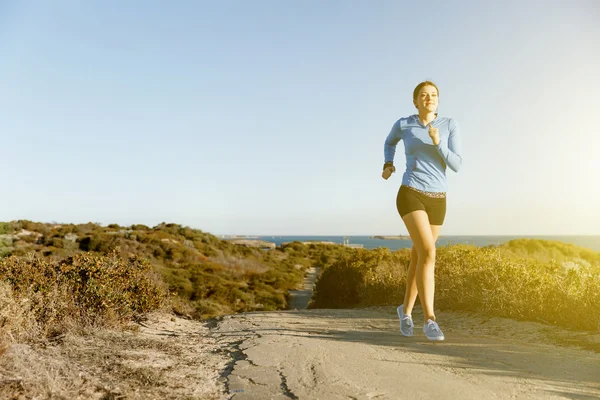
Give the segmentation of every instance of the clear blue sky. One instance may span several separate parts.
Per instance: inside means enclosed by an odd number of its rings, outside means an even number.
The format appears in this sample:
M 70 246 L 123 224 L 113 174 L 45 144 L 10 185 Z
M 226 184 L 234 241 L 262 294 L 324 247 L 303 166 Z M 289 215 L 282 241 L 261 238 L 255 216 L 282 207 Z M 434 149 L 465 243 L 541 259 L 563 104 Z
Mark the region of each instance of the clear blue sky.
M 394 205 L 402 171 L 385 182 L 381 177 L 384 139 L 397 118 L 413 114 L 412 90 L 421 80 L 432 79 L 440 88 L 440 114 L 458 120 L 464 145 L 464 164 L 458 175 L 449 170 L 448 214 L 441 234 L 600 234 L 600 120 L 600 29 L 600 1 L 544 1 L 264 1 L 250 1 L 84 1 L 0 1 L 0 109 L 3 144 L 3 194 L 0 200 L 0 221 L 27 219 L 40 222 L 146 224 L 173 222 L 217 234 L 392 234 L 407 233 Z M 395 163 L 404 168 L 404 149 L 400 142 Z

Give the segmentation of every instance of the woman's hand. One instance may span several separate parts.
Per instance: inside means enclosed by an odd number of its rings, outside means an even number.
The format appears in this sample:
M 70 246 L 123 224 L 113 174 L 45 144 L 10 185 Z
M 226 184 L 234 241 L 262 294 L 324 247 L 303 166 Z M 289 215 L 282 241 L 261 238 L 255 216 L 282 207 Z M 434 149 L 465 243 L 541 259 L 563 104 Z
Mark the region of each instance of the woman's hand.
M 437 146 L 438 145 L 440 141 L 438 128 L 433 128 L 430 124 L 429 129 L 429 135 L 433 142 L 433 144 Z
M 382 174 L 383 179 L 387 180 L 395 170 L 395 167 L 390 163 L 386 163 L 384 166 Z

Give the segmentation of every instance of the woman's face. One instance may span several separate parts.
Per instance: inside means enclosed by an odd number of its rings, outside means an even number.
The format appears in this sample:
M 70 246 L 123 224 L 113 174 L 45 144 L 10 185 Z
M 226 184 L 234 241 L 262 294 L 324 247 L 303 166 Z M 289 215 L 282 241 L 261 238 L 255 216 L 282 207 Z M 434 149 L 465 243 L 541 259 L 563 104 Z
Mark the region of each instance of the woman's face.
M 428 112 L 436 112 L 438 105 L 438 93 L 436 88 L 430 85 L 426 85 L 420 89 L 420 91 L 415 101 L 414 100 L 415 105 L 419 111 Z

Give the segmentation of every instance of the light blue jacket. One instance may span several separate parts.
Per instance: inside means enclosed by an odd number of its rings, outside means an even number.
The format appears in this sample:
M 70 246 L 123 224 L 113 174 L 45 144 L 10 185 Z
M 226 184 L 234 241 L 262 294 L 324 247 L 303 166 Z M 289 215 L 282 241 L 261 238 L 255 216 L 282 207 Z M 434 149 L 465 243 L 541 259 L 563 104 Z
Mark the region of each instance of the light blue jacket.
M 408 117 L 399 119 L 393 126 L 385 141 L 384 148 L 384 162 L 393 162 L 397 144 L 400 140 L 404 141 L 406 160 L 406 167 L 401 184 L 425 191 L 434 192 L 447 192 L 446 165 L 456 172 L 460 169 L 462 162 L 462 150 L 458 124 L 451 118 L 438 116 L 427 126 L 423 125 L 416 114 Z M 438 128 L 440 140 L 438 146 L 434 145 L 432 140 L 429 136 L 429 125 Z

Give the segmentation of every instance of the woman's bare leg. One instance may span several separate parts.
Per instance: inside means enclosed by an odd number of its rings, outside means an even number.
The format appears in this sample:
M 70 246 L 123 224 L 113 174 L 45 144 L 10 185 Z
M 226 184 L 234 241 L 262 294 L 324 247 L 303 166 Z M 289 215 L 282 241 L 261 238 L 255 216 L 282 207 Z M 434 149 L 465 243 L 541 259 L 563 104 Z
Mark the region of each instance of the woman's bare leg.
M 430 319 L 435 321 L 434 306 L 435 281 L 434 278 L 435 256 L 436 253 L 435 242 L 429 219 L 425 211 L 421 210 L 417 210 L 403 216 L 403 220 L 407 228 L 417 252 L 418 256 L 417 262 L 415 267 L 414 278 L 419 296 L 424 315 L 424 322 Z M 412 292 L 412 285 L 407 285 L 407 292 L 411 288 L 411 296 L 415 296 Z M 410 304 L 405 304 L 405 306 L 410 306 Z
M 411 255 L 409 267 L 407 272 L 405 296 L 403 306 L 404 313 L 407 315 L 411 315 L 418 293 L 416 281 L 416 267 L 418 260 L 418 254 L 416 246 L 415 247 L 414 242 L 411 251 Z
M 418 293 L 416 277 L 416 268 L 418 261 L 418 254 L 417 247 L 413 244 L 411 252 L 410 264 L 407 273 L 407 279 L 405 296 L 403 306 L 404 313 L 411 316 Z M 442 227 L 441 225 L 430 225 L 434 243 L 436 242 Z

